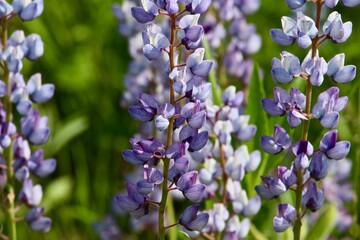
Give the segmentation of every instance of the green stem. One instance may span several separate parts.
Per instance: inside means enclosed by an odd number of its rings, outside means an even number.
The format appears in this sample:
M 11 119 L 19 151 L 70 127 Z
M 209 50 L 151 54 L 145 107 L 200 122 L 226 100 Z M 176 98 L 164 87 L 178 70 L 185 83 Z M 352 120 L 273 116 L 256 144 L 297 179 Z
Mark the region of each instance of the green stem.
M 297 174 L 296 200 L 295 207 L 296 207 L 297 215 L 293 231 L 295 240 L 300 240 L 301 235 L 301 231 L 302 221 L 301 223 L 302 216 L 301 201 L 302 203 L 303 180 L 303 170 L 299 170 Z M 306 104 L 305 113 L 309 116 L 311 113 L 312 88 L 312 84 L 308 78 L 306 86 Z M 303 121 L 303 126 L 301 138 L 302 141 L 307 141 L 310 124 L 310 119 Z M 320 21 L 322 4 L 322 0 L 316 0 L 316 26 L 318 30 L 320 26 Z M 315 58 L 318 48 L 318 44 L 319 38 L 317 35 L 312 41 L 312 58 Z
M 4 154 L 6 159 L 7 167 L 7 174 L 8 182 L 6 187 L 7 195 L 7 205 L 8 203 L 6 214 L 7 216 L 9 240 L 17 240 L 16 233 L 16 223 L 15 208 L 14 204 L 15 198 L 14 184 L 15 182 L 13 165 L 12 146 L 12 142 L 9 147 L 5 149 Z M 4 81 L 7 86 L 8 90 L 7 94 L 5 98 L 4 104 L 6 112 L 6 122 L 12 122 L 12 105 L 10 100 L 11 94 L 11 90 L 10 73 L 8 67 L 7 61 L 3 61 L 3 77 Z M 7 44 L 8 33 L 7 26 L 7 19 L 5 15 L 1 20 L 1 34 L 2 50 L 5 51 Z
M 164 180 L 162 184 L 162 198 L 160 203 L 158 219 L 158 240 L 165 240 L 165 234 L 166 228 L 164 225 L 165 215 L 165 211 L 168 194 L 168 186 L 167 182 L 169 170 L 170 163 L 170 159 L 166 158 L 162 161 L 164 161 L 164 168 L 163 172 Z M 177 17 L 176 13 L 170 16 L 171 24 L 170 48 L 169 51 L 170 71 L 174 70 L 175 64 L 174 58 L 175 46 L 176 22 Z M 174 122 L 175 118 L 171 116 L 169 123 L 167 131 L 167 135 L 166 150 L 172 143 Z M 173 87 L 174 81 L 170 79 L 170 103 L 175 105 L 175 93 Z

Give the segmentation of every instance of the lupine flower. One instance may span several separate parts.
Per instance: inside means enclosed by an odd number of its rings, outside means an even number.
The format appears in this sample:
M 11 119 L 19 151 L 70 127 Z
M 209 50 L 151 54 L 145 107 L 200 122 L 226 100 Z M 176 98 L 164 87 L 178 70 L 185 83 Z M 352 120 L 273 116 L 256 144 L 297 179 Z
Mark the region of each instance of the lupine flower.
M 213 65 L 213 61 L 207 60 L 203 60 L 204 56 L 205 49 L 201 48 L 197 48 L 191 55 L 190 54 L 186 61 L 186 65 L 190 70 L 193 75 L 202 77 L 206 77 L 212 69 Z
M 209 7 L 211 3 L 211 0 L 185 0 L 186 8 L 189 11 L 193 14 L 200 14 L 206 12 Z
M 328 161 L 327 157 L 320 152 L 315 152 L 315 153 L 309 165 L 309 169 L 311 177 L 312 177 L 316 180 L 319 180 L 325 178 L 328 172 Z
M 352 65 L 348 65 L 344 66 L 345 56 L 343 53 L 342 54 L 338 54 L 328 62 L 328 68 L 327 75 L 331 76 L 334 81 L 338 83 L 347 83 L 351 81 L 355 78 L 356 74 L 356 66 Z
M 145 57 L 149 60 L 153 60 L 157 58 L 161 55 L 162 49 L 166 49 L 169 45 L 169 41 L 167 37 L 163 34 L 161 32 L 161 28 L 155 24 L 150 24 L 148 25 L 147 26 L 147 31 L 142 34 L 143 39 L 144 43 L 143 52 Z
M 128 195 L 122 194 L 117 195 L 116 198 L 118 205 L 121 209 L 127 212 L 131 213 L 132 217 L 139 218 L 149 212 L 149 207 L 146 201 L 146 198 L 137 191 L 137 187 L 134 184 L 128 183 L 126 185 Z
M 44 5 L 43 0 L 33 0 L 27 1 L 19 0 L 15 0 L 11 3 L 14 9 L 14 13 L 18 14 L 22 20 L 26 21 L 30 21 L 41 15 L 43 11 L 44 7 Z
M 0 17 L 3 17 L 8 15 L 13 11 L 13 7 L 9 4 L 8 5 L 7 1 L 2 0 L 1 2 L 0 0 Z
M 315 37 L 318 33 L 318 29 L 316 28 L 315 23 L 310 17 L 304 15 L 302 12 L 298 11 L 297 14 L 297 19 L 296 21 L 289 17 L 282 17 L 281 22 L 282 20 L 282 29 L 271 29 L 270 33 L 273 40 L 279 44 L 285 46 L 290 45 L 297 41 L 299 46 L 304 49 L 310 46 L 312 42 L 311 39 Z
M 94 227 L 96 231 L 100 236 L 102 240 L 111 240 L 120 239 L 122 235 L 120 230 L 116 223 L 115 219 L 109 215 L 107 215 L 102 221 L 96 222 L 94 223 Z
M 185 210 L 179 219 L 179 223 L 183 226 L 188 230 L 193 231 L 197 231 L 201 232 L 204 227 L 205 227 L 207 223 L 209 218 L 209 214 L 207 213 L 202 213 L 198 214 L 198 211 L 200 206 L 197 204 L 193 205 L 192 205 L 185 209 Z
M 291 82 L 294 78 L 295 76 L 299 76 L 299 75 L 301 71 L 300 62 L 298 58 L 289 52 L 285 51 L 281 52 L 281 60 L 277 59 L 278 58 L 273 58 L 272 63 L 272 71 L 271 71 L 273 79 L 278 83 L 281 84 L 285 84 Z
M 186 15 L 180 19 L 179 24 L 180 30 L 177 35 L 178 37 L 182 42 L 187 49 L 196 49 L 199 45 L 203 36 L 204 32 L 202 25 L 198 25 L 198 20 L 200 16 L 199 14 L 194 14 L 196 15 Z
M 43 207 L 37 207 L 32 209 L 26 214 L 25 219 L 28 223 L 31 228 L 35 231 L 42 232 L 47 232 L 50 230 L 52 222 L 51 219 L 47 218 L 48 217 L 43 217 L 44 209 Z
M 48 127 L 48 118 L 44 116 L 45 117 L 40 117 L 39 112 L 38 110 L 31 110 L 27 116 L 22 118 L 21 121 L 21 131 L 28 139 L 31 143 L 35 145 L 39 145 L 43 144 L 48 141 L 48 140 L 50 136 L 50 130 Z
M 347 96 L 339 97 L 340 90 L 336 87 L 332 87 L 320 94 L 319 94 L 317 103 L 313 107 L 312 114 L 313 112 L 314 117 L 320 119 L 320 122 L 323 127 L 330 129 L 334 128 L 337 124 L 339 119 L 339 112 L 343 110 L 347 104 L 348 98 Z
M 287 189 L 284 183 L 278 178 L 270 176 L 264 176 L 260 177 L 262 178 L 263 185 L 256 185 L 255 189 L 258 195 L 262 198 L 267 200 L 278 197 L 280 195 L 285 192 L 286 192 Z
M 31 179 L 26 179 L 24 183 L 23 187 L 18 196 L 20 201 L 21 201 L 28 206 L 35 206 L 39 205 L 42 199 L 42 196 L 43 194 L 41 185 L 37 185 L 33 186 L 33 183 Z
M 198 174 L 195 170 L 190 172 L 186 173 L 180 177 L 176 184 L 178 190 L 180 190 L 184 195 L 187 199 L 193 202 L 198 202 L 202 200 L 205 196 L 206 185 L 202 184 L 196 184 L 196 182 Z
M 303 61 L 301 67 L 304 72 L 310 75 L 310 81 L 312 85 L 317 87 L 321 85 L 324 80 L 324 73 L 325 75 L 328 69 L 328 65 L 324 59 L 323 57 L 319 58 L 317 50 L 316 55 L 313 59 L 312 56 L 312 51 L 311 49 Z
M 341 17 L 341 16 L 338 12 L 334 11 L 329 16 L 327 20 L 324 24 L 323 26 L 323 30 L 324 34 L 328 36 L 332 41 L 336 43 L 340 43 L 344 42 L 348 39 L 352 32 L 352 23 L 350 22 L 343 23 Z
M 291 10 L 294 10 L 300 8 L 305 4 L 306 0 L 286 0 L 286 3 Z
M 34 173 L 38 176 L 41 177 L 45 177 L 52 173 L 55 170 L 56 166 L 56 160 L 54 159 L 50 159 L 44 160 L 44 154 L 42 149 L 39 149 L 30 156 L 29 163 L 28 163 L 30 171 Z
M 349 153 L 351 145 L 349 141 L 343 141 L 337 142 L 337 137 L 338 131 L 336 130 L 331 130 L 324 134 L 323 138 L 320 142 L 320 151 L 325 154 L 328 158 L 338 160 L 345 158 L 348 153 Z
M 324 192 L 321 188 L 318 192 L 315 181 L 311 181 L 307 186 L 307 188 L 304 193 L 302 199 L 302 205 L 306 206 L 309 209 L 313 212 L 314 212 L 320 208 L 323 205 L 324 201 Z
M 278 232 L 283 232 L 293 224 L 294 224 L 297 214 L 295 208 L 289 204 L 285 203 L 279 203 L 278 206 L 279 215 L 275 216 L 273 220 L 273 226 L 275 231 Z
M 226 237 L 233 236 L 234 236 L 234 239 L 241 239 L 245 238 L 248 234 L 250 230 L 251 223 L 249 219 L 247 218 L 246 218 L 241 221 L 240 222 L 239 216 L 235 215 L 231 217 L 228 222 L 226 228 L 227 235 L 225 237 L 225 239 L 227 239 Z
M 278 166 L 277 173 L 279 178 L 281 182 L 283 182 L 286 187 L 287 188 L 288 188 L 293 185 L 297 182 L 297 177 L 293 167 L 292 166 L 289 170 L 287 167 L 283 166 Z
M 214 232 L 218 233 L 223 231 L 224 230 L 226 226 L 226 222 L 229 218 L 229 212 L 225 206 L 221 203 L 215 203 L 213 207 L 213 208 L 208 211 L 209 217 L 209 218 L 208 222 L 206 226 L 203 230 L 205 232 Z
M 142 0 L 142 3 L 143 7 L 132 7 L 131 10 L 132 16 L 140 23 L 146 23 L 151 21 L 155 19 L 155 18 L 158 14 L 158 8 L 152 1 L 148 0 Z
M 211 184 L 214 180 L 215 179 L 222 174 L 221 166 L 220 165 L 215 159 L 212 158 L 205 160 L 204 167 L 200 170 L 199 175 L 199 180 L 203 183 L 207 185 Z
M 280 152 L 284 149 L 288 149 L 291 145 L 291 141 L 290 137 L 285 130 L 285 129 L 278 125 L 275 125 L 274 130 L 274 137 L 266 136 L 262 136 L 261 139 L 261 146 L 264 150 L 265 151 L 271 154 L 276 154 Z
M 50 99 L 51 99 L 54 94 L 54 88 L 55 88 L 53 84 L 43 84 L 42 86 L 41 79 L 41 74 L 34 74 L 29 80 L 27 84 L 27 88 L 28 92 L 31 97 L 35 102 L 42 103 L 46 102 Z
M 264 110 L 269 114 L 275 116 L 281 116 L 287 113 L 287 120 L 291 128 L 293 128 L 301 124 L 301 119 L 305 120 L 307 119 L 302 112 L 305 108 L 306 96 L 300 92 L 297 88 L 290 88 L 290 95 L 283 89 L 279 87 L 275 87 L 273 91 L 274 93 L 274 99 L 263 98 L 261 103 Z
M 144 167 L 144 179 L 137 182 L 137 192 L 138 192 L 143 195 L 145 195 L 149 194 L 153 191 L 155 186 L 160 184 L 163 182 L 164 178 L 160 171 L 154 168 L 150 167 Z
M 183 157 L 177 158 L 175 159 L 173 165 L 170 167 L 168 175 L 168 179 L 173 182 L 175 182 L 183 175 L 188 172 L 189 168 L 189 161 L 187 157 L 185 156 L 181 156 Z
M 30 60 L 35 60 L 43 55 L 44 51 L 44 44 L 41 38 L 38 34 L 32 34 L 28 36 L 27 36 L 21 46 L 24 53 L 24 56 Z

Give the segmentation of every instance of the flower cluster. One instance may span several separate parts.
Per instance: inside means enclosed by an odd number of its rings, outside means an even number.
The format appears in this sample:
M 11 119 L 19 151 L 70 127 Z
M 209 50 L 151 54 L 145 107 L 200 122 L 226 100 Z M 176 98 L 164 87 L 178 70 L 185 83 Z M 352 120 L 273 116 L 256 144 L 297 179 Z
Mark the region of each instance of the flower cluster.
M 293 225 L 295 239 L 299 239 L 301 226 L 301 220 L 307 210 L 315 212 L 323 205 L 326 194 L 318 182 L 326 177 L 330 162 L 345 158 L 349 152 L 351 145 L 349 141 L 338 141 L 338 132 L 335 128 L 339 120 L 339 112 L 344 109 L 348 100 L 346 96 L 340 97 L 340 91 L 338 87 L 332 87 L 318 95 L 317 102 L 311 107 L 312 88 L 321 86 L 325 79 L 325 75 L 329 76 L 335 83 L 346 83 L 352 81 L 356 74 L 356 67 L 352 65 L 344 65 L 345 55 L 340 53 L 327 62 L 324 58 L 319 56 L 318 46 L 328 39 L 335 43 L 341 43 L 348 39 L 352 30 L 351 22 L 342 23 L 341 15 L 337 11 L 332 12 L 324 23 L 320 34 L 320 16 L 323 5 L 333 8 L 339 1 L 326 1 L 316 0 L 317 16 L 315 21 L 301 12 L 297 11 L 295 20 L 289 17 L 282 17 L 282 29 L 274 29 L 270 31 L 272 39 L 279 44 L 286 46 L 297 42 L 300 48 L 304 49 L 311 46 L 311 50 L 302 62 L 293 54 L 283 51 L 280 59 L 274 58 L 272 62 L 272 77 L 278 84 L 287 84 L 292 82 L 296 76 L 306 80 L 306 94 L 295 88 L 291 88 L 289 93 L 280 87 L 275 87 L 273 99 L 266 98 L 262 100 L 262 106 L 267 113 L 273 116 L 287 116 L 288 125 L 293 129 L 303 124 L 302 136 L 299 141 L 293 142 L 290 136 L 284 128 L 279 125 L 275 126 L 273 136 L 262 136 L 261 141 L 261 146 L 268 154 L 277 154 L 284 150 L 291 150 L 294 159 L 290 167 L 278 166 L 277 176 L 262 176 L 263 184 L 256 186 L 256 191 L 262 198 L 267 200 L 275 198 L 289 190 L 294 190 L 296 194 L 296 207 L 286 203 L 279 203 L 278 209 L 279 213 L 273 220 L 274 231 L 281 232 Z M 323 136 L 319 144 L 314 148 L 308 137 L 310 119 L 318 119 L 321 125 L 328 130 Z M 298 1 L 286 0 L 288 6 L 292 9 L 296 9 L 304 5 L 306 1 Z M 360 3 L 357 1 L 343 1 L 344 5 L 351 6 Z
M 261 37 L 257 34 L 255 25 L 247 22 L 246 17 L 257 11 L 260 6 L 260 0 L 247 1 L 219 0 L 214 2 L 212 7 L 213 11 L 209 12 L 205 15 L 203 23 L 205 31 L 205 35 L 217 59 L 217 71 L 220 82 L 224 81 L 231 76 L 236 80 L 240 80 L 245 86 L 249 83 L 253 67 L 253 60 L 249 57 L 254 53 L 258 52 L 261 46 Z
M 50 136 L 50 130 L 48 126 L 48 117 L 40 115 L 39 111 L 33 106 L 50 100 L 54 94 L 54 84 L 43 84 L 40 72 L 35 74 L 26 81 L 21 73 L 24 58 L 33 61 L 42 56 L 44 51 L 44 45 L 39 35 L 35 34 L 25 35 L 24 31 L 20 30 L 14 31 L 9 38 L 7 34 L 7 25 L 11 18 L 16 16 L 25 21 L 30 21 L 42 14 L 43 10 L 43 0 L 27 1 L 20 1 L 14 0 L 11 5 L 5 1 L 1 1 L 1 10 L 0 14 L 2 25 L 1 33 L 2 33 L 1 67 L 3 71 L 3 80 L 0 80 L 0 123 L 1 133 L 0 137 L 1 161 L 0 185 L 6 193 L 6 206 L 9 216 L 8 224 L 10 229 L 8 233 L 11 238 L 16 234 L 16 211 L 14 204 L 18 205 L 22 204 L 30 208 L 24 219 L 28 222 L 29 226 L 35 231 L 45 232 L 50 230 L 52 220 L 44 216 L 44 208 L 39 206 L 43 195 L 41 185 L 34 183 L 31 174 L 41 178 L 49 175 L 56 169 L 56 159 L 44 159 L 44 153 L 42 148 L 32 152 L 30 146 L 34 145 L 38 146 L 47 142 Z M 14 114 L 11 109 L 13 104 L 16 105 L 16 110 L 21 117 L 19 124 L 13 123 Z M 15 187 L 15 179 L 21 183 L 22 187 L 18 193 Z
M 156 64 L 163 63 L 158 69 L 169 90 L 169 96 L 139 93 L 137 97 L 138 105 L 132 105 L 128 109 L 132 118 L 144 123 L 153 121 L 157 131 L 166 133 L 159 137 L 155 134 L 151 137 L 145 138 L 141 136 L 132 138 L 130 142 L 133 149 L 123 150 L 124 161 L 142 167 L 143 177 L 132 183 L 127 183 L 127 194 L 120 194 L 116 196 L 117 203 L 121 209 L 130 213 L 135 219 L 151 213 L 151 206 L 159 206 L 158 221 L 158 230 L 159 238 L 163 239 L 165 235 L 164 216 L 167 196 L 170 191 L 180 191 L 187 200 L 195 203 L 203 200 L 206 193 L 206 186 L 198 181 L 198 172 L 189 170 L 190 162 L 186 154 L 199 152 L 206 144 L 208 140 L 208 131 L 204 128 L 206 120 L 205 102 L 211 91 L 211 85 L 205 82 L 207 76 L 213 67 L 213 61 L 204 60 L 205 49 L 199 48 L 204 32 L 203 27 L 197 23 L 200 15 L 205 12 L 210 5 L 210 1 L 157 1 L 143 0 L 141 6 L 135 6 L 131 7 L 132 16 L 140 23 L 147 23 L 141 34 L 143 41 L 141 49 L 146 59 Z M 207 213 L 198 213 L 199 205 L 192 205 L 185 210 L 178 220 L 178 224 L 191 231 L 201 231 L 207 223 L 209 217 Z M 161 187 L 162 194 L 159 202 L 157 201 L 155 191 Z M 126 19 L 121 14 L 121 8 L 116 8 L 118 19 Z M 162 18 L 168 19 L 163 23 L 160 19 Z

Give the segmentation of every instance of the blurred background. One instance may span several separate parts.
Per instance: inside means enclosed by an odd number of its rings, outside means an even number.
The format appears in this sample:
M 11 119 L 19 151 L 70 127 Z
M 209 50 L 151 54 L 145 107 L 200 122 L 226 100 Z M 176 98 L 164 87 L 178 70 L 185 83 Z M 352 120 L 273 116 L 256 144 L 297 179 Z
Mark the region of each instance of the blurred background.
M 56 87 L 55 97 L 43 107 L 42 113 L 48 115 L 52 131 L 52 137 L 45 147 L 46 157 L 56 157 L 58 164 L 56 172 L 41 182 L 44 189 L 44 197 L 43 204 L 46 210 L 46 215 L 54 219 L 51 231 L 45 234 L 37 234 L 28 229 L 25 222 L 18 224 L 20 239 L 98 239 L 93 226 L 94 221 L 101 220 L 110 209 L 111 198 L 125 186 L 124 175 L 131 170 L 131 166 L 123 161 L 121 151 L 129 147 L 128 139 L 137 132 L 137 123 L 130 118 L 127 111 L 120 106 L 120 97 L 124 87 L 123 80 L 128 66 L 129 58 L 126 40 L 117 33 L 117 20 L 113 17 L 111 8 L 114 1 L 104 0 L 50 1 L 45 1 L 45 10 L 41 17 L 30 23 L 23 23 L 17 18 L 13 19 L 15 26 L 23 28 L 27 34 L 38 33 L 45 43 L 45 55 L 35 62 L 28 62 L 23 72 L 24 76 L 28 77 L 37 72 L 42 73 L 43 81 L 54 83 Z M 285 49 L 296 54 L 301 59 L 306 56 L 306 51 L 299 51 L 297 46 L 283 48 L 273 43 L 269 34 L 270 28 L 280 28 L 280 17 L 290 13 L 283 1 L 276 2 L 264 0 L 260 10 L 249 18 L 249 22 L 255 23 L 263 41 L 262 49 L 255 57 L 264 74 L 264 85 L 267 97 L 272 97 L 272 89 L 275 85 L 270 74 L 270 65 L 272 57 L 279 57 L 279 52 Z M 349 156 L 353 163 L 353 170 L 359 168 L 360 154 L 360 130 L 359 126 L 360 114 L 360 94 L 359 90 L 360 72 L 352 83 L 341 86 L 341 95 L 347 95 L 350 99 L 338 128 L 342 139 L 350 140 L 353 146 Z M 360 67 L 360 7 L 352 9 L 338 6 L 337 10 L 341 13 L 344 22 L 351 20 L 353 24 L 353 34 L 346 43 L 339 45 L 328 42 L 320 47 L 321 55 L 328 61 L 336 54 L 342 52 L 346 54 L 345 64 L 354 64 Z M 265 203 L 263 208 L 270 213 L 269 217 L 259 216 L 254 221 L 260 225 L 271 226 L 274 205 Z M 334 84 L 328 81 L 328 85 L 323 85 L 314 91 L 316 95 Z M 312 124 L 312 137 L 321 137 L 316 124 Z M 359 209 L 355 203 L 349 207 L 354 215 Z M 359 180 L 352 176 L 350 178 L 355 187 L 359 187 Z M 121 225 L 126 228 L 128 224 L 128 217 L 121 219 Z M 274 161 L 269 164 L 269 169 L 279 163 Z M 32 238 L 24 237 L 31 233 Z

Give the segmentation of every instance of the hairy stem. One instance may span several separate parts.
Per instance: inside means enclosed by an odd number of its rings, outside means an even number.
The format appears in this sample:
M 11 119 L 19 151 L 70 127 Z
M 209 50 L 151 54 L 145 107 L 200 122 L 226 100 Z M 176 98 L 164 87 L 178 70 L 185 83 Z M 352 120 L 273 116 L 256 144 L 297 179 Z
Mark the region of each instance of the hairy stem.
M 163 172 L 164 180 L 162 184 L 162 198 L 160 203 L 158 219 L 158 240 L 165 240 L 165 235 L 166 227 L 164 226 L 165 218 L 165 212 L 166 204 L 168 196 L 168 186 L 167 182 L 170 163 L 170 159 L 166 158 L 162 161 L 164 161 L 164 168 Z M 171 25 L 171 29 L 169 53 L 170 69 L 170 73 L 174 69 L 175 65 L 174 57 L 175 47 L 176 22 L 177 15 L 170 15 Z M 166 150 L 172 143 L 173 133 L 173 129 L 175 118 L 171 116 L 169 123 L 168 130 L 167 128 L 167 133 Z M 173 88 L 174 80 L 170 80 L 170 103 L 175 105 L 175 93 Z
M 16 240 L 16 223 L 15 208 L 14 204 L 15 198 L 14 183 L 15 183 L 13 163 L 12 154 L 12 142 L 9 147 L 4 150 L 4 156 L 6 160 L 7 168 L 7 176 L 8 180 L 6 188 L 7 199 L 7 204 L 8 204 L 6 213 L 7 217 L 6 220 L 8 224 L 8 234 L 10 240 Z M 11 94 L 11 90 L 10 73 L 8 67 L 7 61 L 3 61 L 3 77 L 4 81 L 7 86 L 8 90 L 5 99 L 4 104 L 6 112 L 6 122 L 11 122 L 12 118 L 12 105 L 10 100 Z M 8 33 L 7 26 L 7 16 L 1 18 L 1 36 L 2 50 L 5 51 L 7 44 Z
M 293 231 L 295 240 L 300 240 L 302 221 L 301 223 L 302 215 L 301 203 L 302 201 L 302 193 L 304 184 L 303 183 L 303 170 L 299 170 L 297 174 L 296 202 L 295 207 L 296 207 L 297 215 L 295 222 L 295 225 Z M 311 113 L 312 88 L 312 84 L 308 78 L 306 86 L 306 105 L 305 112 L 309 117 Z M 320 21 L 322 4 L 322 0 L 316 0 L 316 26 L 318 30 L 320 26 Z M 310 119 L 306 120 L 308 121 L 303 121 L 303 126 L 301 140 L 306 142 L 308 138 L 308 133 L 310 125 Z M 316 36 L 312 41 L 312 58 L 315 58 L 318 50 L 318 46 L 319 36 Z

